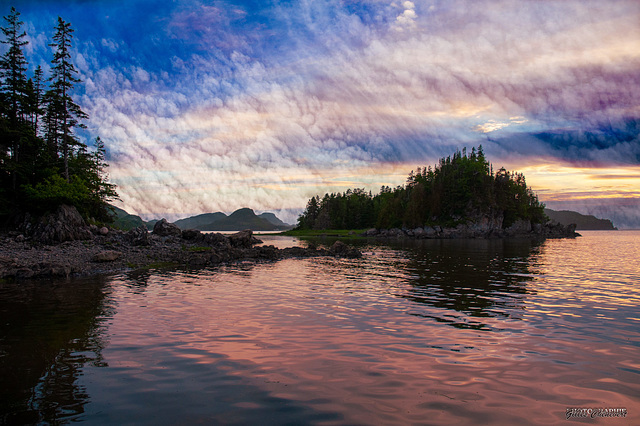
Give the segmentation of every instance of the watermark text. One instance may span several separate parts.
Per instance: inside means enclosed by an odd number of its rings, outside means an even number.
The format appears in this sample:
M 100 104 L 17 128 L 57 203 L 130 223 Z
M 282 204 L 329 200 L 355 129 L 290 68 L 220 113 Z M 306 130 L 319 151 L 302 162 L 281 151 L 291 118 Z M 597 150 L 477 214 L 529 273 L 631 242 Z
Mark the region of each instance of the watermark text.
M 627 415 L 627 408 L 575 408 L 571 407 L 566 409 L 566 419 L 577 418 L 599 418 L 604 417 L 609 418 L 618 417 L 625 418 Z

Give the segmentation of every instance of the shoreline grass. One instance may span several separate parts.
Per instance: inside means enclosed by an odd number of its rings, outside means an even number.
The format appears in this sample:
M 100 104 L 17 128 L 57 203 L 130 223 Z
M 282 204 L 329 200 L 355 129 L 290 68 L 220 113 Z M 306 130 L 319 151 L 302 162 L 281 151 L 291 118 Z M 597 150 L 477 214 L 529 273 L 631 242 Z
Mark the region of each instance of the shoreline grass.
M 364 238 L 362 235 L 367 229 L 345 230 L 328 229 L 322 230 L 296 229 L 293 230 L 285 231 L 277 235 L 289 236 L 298 237 L 329 237 L 352 238 Z

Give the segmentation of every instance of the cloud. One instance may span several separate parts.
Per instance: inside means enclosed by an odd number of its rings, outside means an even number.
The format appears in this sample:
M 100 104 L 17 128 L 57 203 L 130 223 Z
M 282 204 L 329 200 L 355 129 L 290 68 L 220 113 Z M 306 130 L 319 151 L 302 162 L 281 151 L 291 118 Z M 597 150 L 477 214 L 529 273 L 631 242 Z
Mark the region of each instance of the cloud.
M 410 1 L 406 1 L 401 4 L 404 10 L 401 14 L 397 16 L 395 24 L 393 28 L 397 31 L 403 31 L 407 30 L 414 29 L 416 25 L 416 20 L 418 16 L 415 11 L 415 4 Z
M 119 187 L 124 207 L 147 216 L 170 213 L 176 216 L 217 210 L 228 211 L 247 206 L 260 210 L 300 210 L 311 195 L 356 186 L 377 190 L 381 183 L 392 185 L 403 183 L 407 171 L 418 165 L 432 164 L 458 147 L 483 144 L 494 162 L 518 164 L 524 158 L 603 167 L 611 164 L 638 165 L 640 160 L 637 126 L 640 110 L 640 28 L 640 7 L 636 1 L 617 1 L 604 4 L 594 1 L 532 2 L 453 1 L 436 3 L 437 7 L 413 3 L 319 1 L 231 8 L 227 3 L 187 1 L 172 4 L 143 21 L 142 42 L 120 36 L 122 29 L 98 34 L 80 49 L 85 87 L 82 104 L 91 117 L 90 130 L 104 139 L 111 154 L 111 175 Z

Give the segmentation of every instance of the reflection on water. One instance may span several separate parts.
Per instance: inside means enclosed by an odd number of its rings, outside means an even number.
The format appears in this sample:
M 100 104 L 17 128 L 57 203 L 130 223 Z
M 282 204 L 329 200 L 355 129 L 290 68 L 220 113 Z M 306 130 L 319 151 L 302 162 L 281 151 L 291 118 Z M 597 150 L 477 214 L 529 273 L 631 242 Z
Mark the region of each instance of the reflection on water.
M 484 329 L 488 326 L 480 318 L 485 317 L 501 317 L 521 318 L 525 297 L 529 291 L 526 284 L 534 278 L 537 271 L 535 263 L 531 262 L 531 258 L 539 251 L 539 242 L 523 239 L 521 240 L 430 240 L 405 243 L 412 245 L 402 252 L 402 257 L 390 263 L 382 263 L 377 270 L 383 274 L 390 269 L 403 271 L 405 281 L 412 286 L 401 296 L 419 304 L 415 305 L 411 311 L 412 315 L 422 316 L 460 328 Z M 422 304 L 427 305 L 428 309 L 420 310 Z
M 103 280 L 73 281 L 54 285 L 39 283 L 4 284 L 0 289 L 1 337 L 1 418 L 7 423 L 69 420 L 109 423 L 342 424 L 561 423 L 568 407 L 623 407 L 630 413 L 620 424 L 638 424 L 640 409 L 640 317 L 639 268 L 633 260 L 640 258 L 640 232 L 585 232 L 584 238 L 533 243 L 527 240 L 424 241 L 383 246 L 363 245 L 364 259 L 311 259 L 228 266 L 216 270 L 130 273 Z M 266 244 L 302 244 L 298 241 L 263 235 Z
M 45 420 L 49 422 L 78 415 L 83 412 L 83 407 L 89 397 L 77 381 L 83 367 L 89 365 L 98 367 L 105 365 L 101 352 L 107 343 L 103 318 L 113 312 L 104 304 L 108 294 L 103 290 L 104 279 L 94 279 L 89 281 L 78 280 L 66 283 L 38 282 L 0 285 L 0 410 L 2 423 L 35 423 Z

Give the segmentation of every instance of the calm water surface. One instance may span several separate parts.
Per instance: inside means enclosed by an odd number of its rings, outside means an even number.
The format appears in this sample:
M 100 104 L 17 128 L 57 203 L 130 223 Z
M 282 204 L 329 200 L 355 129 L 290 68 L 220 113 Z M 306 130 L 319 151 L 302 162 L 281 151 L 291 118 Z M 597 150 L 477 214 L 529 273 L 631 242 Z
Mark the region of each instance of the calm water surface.
M 97 279 L 0 285 L 0 419 L 6 423 L 48 423 L 84 421 L 94 424 L 476 424 L 565 423 L 566 408 L 627 408 L 625 419 L 585 419 L 584 423 L 640 424 L 640 231 L 590 231 L 578 239 L 535 242 L 512 240 L 454 240 L 417 242 L 386 246 L 364 245 L 364 259 L 352 260 L 325 258 L 227 266 L 212 270 L 131 273 Z M 268 243 L 283 246 L 305 243 L 281 237 L 261 236 Z

